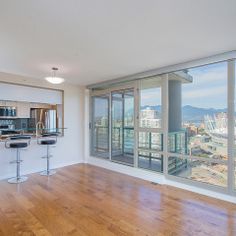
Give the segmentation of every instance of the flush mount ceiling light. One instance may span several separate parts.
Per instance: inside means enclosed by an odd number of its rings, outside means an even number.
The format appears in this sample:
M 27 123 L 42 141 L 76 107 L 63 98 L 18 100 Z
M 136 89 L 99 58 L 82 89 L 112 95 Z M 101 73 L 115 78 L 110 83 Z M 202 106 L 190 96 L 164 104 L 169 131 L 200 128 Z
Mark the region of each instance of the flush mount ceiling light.
M 62 78 L 56 76 L 56 72 L 58 71 L 58 68 L 54 67 L 52 69 L 52 75 L 51 77 L 47 77 L 44 79 L 53 84 L 60 84 L 64 82 L 65 80 Z

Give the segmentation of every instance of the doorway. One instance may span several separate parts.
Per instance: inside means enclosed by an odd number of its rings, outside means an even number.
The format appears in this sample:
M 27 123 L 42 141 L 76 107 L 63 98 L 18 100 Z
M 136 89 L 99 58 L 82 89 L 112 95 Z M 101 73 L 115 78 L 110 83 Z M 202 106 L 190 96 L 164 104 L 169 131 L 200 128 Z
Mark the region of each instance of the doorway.
M 134 145 L 135 141 L 134 130 L 134 118 L 135 120 L 134 111 L 134 89 L 127 89 L 116 91 L 111 92 L 111 110 L 112 108 L 111 117 L 111 160 L 117 162 L 123 163 L 129 165 L 134 165 Z

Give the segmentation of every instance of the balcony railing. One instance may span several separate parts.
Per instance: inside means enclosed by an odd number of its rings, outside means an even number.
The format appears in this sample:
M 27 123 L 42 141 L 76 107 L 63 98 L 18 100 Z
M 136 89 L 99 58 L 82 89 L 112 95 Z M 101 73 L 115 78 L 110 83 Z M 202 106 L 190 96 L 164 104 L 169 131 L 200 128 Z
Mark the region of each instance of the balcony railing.
M 168 135 L 168 151 L 173 153 L 184 154 L 184 155 L 188 153 L 187 148 L 188 138 L 186 130 L 180 130 L 182 131 L 174 132 L 170 132 Z
M 134 127 L 112 127 L 112 155 L 129 156 L 134 156 Z M 153 133 L 147 132 L 143 137 L 142 134 L 139 138 L 139 152 L 142 158 L 150 162 L 152 160 L 157 160 L 161 161 L 161 171 L 163 171 L 163 157 L 153 155 L 153 151 L 157 153 L 163 151 L 163 134 L 157 134 L 161 136 L 153 138 Z M 93 151 L 96 153 L 103 154 L 107 157 L 109 153 L 109 128 L 104 126 L 98 126 L 94 128 L 93 139 Z M 179 132 L 169 133 L 168 142 L 168 151 L 171 152 L 181 154 L 187 154 L 187 135 L 186 131 L 182 130 Z M 187 160 L 183 160 L 177 157 L 173 157 L 169 159 L 168 169 L 172 174 L 176 173 L 181 170 L 187 166 Z

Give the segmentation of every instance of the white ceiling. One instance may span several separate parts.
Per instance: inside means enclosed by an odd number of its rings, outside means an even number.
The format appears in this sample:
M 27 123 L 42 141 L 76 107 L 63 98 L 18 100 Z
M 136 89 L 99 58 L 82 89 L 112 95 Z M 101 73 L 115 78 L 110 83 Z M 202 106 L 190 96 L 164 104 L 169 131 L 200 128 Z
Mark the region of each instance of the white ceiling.
M 105 0 L 23 0 L 19 1 L 11 0 L 0 0 L 0 71 L 33 77 L 39 80 L 49 74 L 52 66 L 59 66 L 59 75 L 65 78 L 69 82 L 84 85 L 112 79 L 148 70 L 216 54 L 236 49 L 236 0 L 230 0 Z

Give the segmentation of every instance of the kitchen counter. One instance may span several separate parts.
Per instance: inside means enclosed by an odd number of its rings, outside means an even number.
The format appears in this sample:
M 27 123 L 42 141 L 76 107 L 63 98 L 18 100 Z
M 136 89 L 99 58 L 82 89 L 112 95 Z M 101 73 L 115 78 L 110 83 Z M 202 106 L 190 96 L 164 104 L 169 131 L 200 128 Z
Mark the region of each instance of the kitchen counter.
M 12 135 L 1 135 L 0 138 L 0 142 L 5 142 L 7 138 L 12 137 L 16 135 L 22 135 L 20 134 L 16 134 Z M 25 134 L 24 132 L 24 135 L 28 135 L 32 137 L 31 139 L 33 140 L 38 138 L 37 137 L 35 134 Z
M 37 139 L 36 130 L 36 129 L 32 128 L 34 129 L 28 129 L 26 130 L 22 129 L 8 130 L 3 130 L 6 131 L 10 132 L 7 134 L 0 135 L 0 142 L 5 142 L 6 139 L 13 136 L 18 135 L 28 135 L 32 137 L 32 140 Z M 68 128 L 57 128 L 53 130 L 53 131 L 45 129 L 38 129 L 39 132 L 46 133 L 56 133 L 60 134 L 57 136 L 60 137 L 64 136 L 64 130 Z

